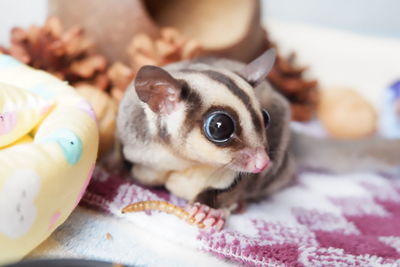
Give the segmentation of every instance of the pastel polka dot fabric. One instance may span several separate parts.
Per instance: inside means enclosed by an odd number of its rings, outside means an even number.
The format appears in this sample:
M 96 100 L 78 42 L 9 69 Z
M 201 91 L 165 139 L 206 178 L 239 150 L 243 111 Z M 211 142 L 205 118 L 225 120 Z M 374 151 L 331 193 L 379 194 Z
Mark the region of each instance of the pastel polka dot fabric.
M 46 116 L 53 106 L 52 101 L 45 100 L 25 90 L 6 84 L 0 83 L 0 148 L 9 145 L 24 136 L 30 131 Z
M 96 159 L 98 147 L 98 133 L 97 124 L 90 107 L 70 86 L 47 73 L 42 71 L 35 70 L 18 62 L 10 56 L 0 55 L 0 195 L 0 264 L 20 259 L 49 236 L 59 225 L 63 223 L 78 203 L 83 194 L 90 179 Z

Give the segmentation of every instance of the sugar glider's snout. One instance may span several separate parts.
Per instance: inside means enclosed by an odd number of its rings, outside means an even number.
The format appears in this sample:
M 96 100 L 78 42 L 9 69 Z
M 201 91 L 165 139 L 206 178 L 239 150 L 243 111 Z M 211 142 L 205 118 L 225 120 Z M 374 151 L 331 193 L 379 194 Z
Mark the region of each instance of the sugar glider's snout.
M 238 152 L 238 162 L 243 169 L 242 171 L 246 172 L 255 173 L 259 173 L 266 169 L 270 164 L 270 159 L 265 150 L 264 147 L 260 147 L 256 148 L 246 148 Z

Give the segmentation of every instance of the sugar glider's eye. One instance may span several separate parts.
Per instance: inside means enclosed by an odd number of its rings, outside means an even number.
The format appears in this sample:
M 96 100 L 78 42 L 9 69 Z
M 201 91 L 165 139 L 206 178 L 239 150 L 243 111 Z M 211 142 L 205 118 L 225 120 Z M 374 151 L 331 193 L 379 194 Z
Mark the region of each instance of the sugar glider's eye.
M 221 111 L 217 111 L 208 115 L 204 122 L 203 126 L 206 136 L 210 141 L 218 143 L 222 143 L 228 141 L 232 136 L 235 130 L 235 126 L 234 122 L 232 118 L 228 113 Z
M 265 128 L 268 128 L 270 121 L 271 120 L 270 117 L 269 113 L 265 110 L 263 108 L 262 113 L 264 122 Z

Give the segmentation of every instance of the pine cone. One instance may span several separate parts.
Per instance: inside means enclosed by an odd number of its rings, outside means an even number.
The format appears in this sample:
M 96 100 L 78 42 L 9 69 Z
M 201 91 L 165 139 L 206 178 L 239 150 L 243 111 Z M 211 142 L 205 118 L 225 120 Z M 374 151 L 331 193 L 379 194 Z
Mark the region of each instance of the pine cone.
M 26 30 L 17 27 L 12 29 L 11 34 L 11 44 L 10 48 L 0 48 L 3 53 L 9 54 L 24 63 L 39 69 L 45 70 L 68 82 L 73 85 L 83 82 L 94 84 L 100 89 L 105 90 L 108 85 L 108 80 L 104 80 L 107 63 L 105 57 L 95 53 L 93 42 L 83 36 L 83 29 L 79 27 L 73 27 L 64 32 L 61 24 L 58 18 L 53 17 L 49 17 L 43 27 L 32 25 Z
M 142 65 L 152 65 L 161 66 L 178 61 L 192 59 L 200 55 L 202 51 L 200 44 L 194 40 L 187 39 L 183 36 L 174 28 L 163 28 L 160 32 L 160 37 L 155 40 L 151 39 L 147 34 L 139 34 L 134 37 L 128 48 L 128 53 L 130 57 L 130 63 L 135 74 Z
M 284 58 L 278 54 L 277 56 L 275 64 L 268 76 L 268 79 L 274 87 L 288 99 L 291 105 L 292 113 L 292 119 L 296 121 L 308 121 L 314 116 L 317 110 L 318 102 L 318 88 L 317 90 L 318 82 L 315 80 L 306 80 L 304 77 L 304 72 L 308 69 L 305 67 L 300 67 L 295 65 L 295 55 L 293 52 L 288 58 Z M 277 46 L 269 40 L 267 35 L 266 45 L 266 49 Z
M 112 85 L 111 91 L 111 95 L 115 100 L 120 101 L 125 91 L 129 84 L 132 80 L 134 76 L 134 74 L 131 68 L 120 62 L 117 62 L 110 66 L 110 67 L 107 72 L 107 75 Z
M 142 33 L 135 36 L 128 47 L 127 51 L 130 58 L 130 67 L 121 62 L 114 63 L 108 70 L 107 75 L 110 80 L 112 85 L 111 92 L 112 97 L 118 101 L 121 99 L 127 87 L 132 80 L 139 69 L 144 65 L 150 65 L 161 66 L 175 62 L 194 58 L 200 55 L 202 50 L 199 44 L 195 41 L 184 38 L 175 28 L 163 28 L 160 32 L 160 37 L 155 40 L 151 39 L 148 35 Z

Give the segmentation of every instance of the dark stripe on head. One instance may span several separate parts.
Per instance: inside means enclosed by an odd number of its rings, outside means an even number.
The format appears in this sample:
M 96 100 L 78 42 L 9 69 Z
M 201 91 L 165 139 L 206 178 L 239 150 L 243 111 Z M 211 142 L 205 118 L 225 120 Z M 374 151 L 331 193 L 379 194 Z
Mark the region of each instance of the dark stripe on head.
M 166 126 L 164 122 L 163 124 L 161 121 L 161 117 L 159 116 L 158 115 L 157 122 L 158 136 L 159 136 L 161 140 L 167 143 L 169 143 L 170 139 L 170 135 L 169 134 Z
M 257 85 L 255 82 L 248 81 L 240 72 L 236 71 L 233 72 L 240 77 L 248 83 L 254 88 L 258 86 Z
M 122 109 L 122 113 L 129 114 L 129 119 L 124 122 L 124 126 L 123 127 L 124 129 L 128 129 L 130 132 L 135 133 L 135 138 L 143 141 L 148 139 L 149 137 L 148 127 L 148 123 L 144 110 L 141 106 L 140 106 L 139 105 L 132 108 L 131 106 L 123 106 Z
M 186 81 L 182 80 L 178 80 L 182 85 L 181 91 L 181 95 L 180 96 L 182 100 L 186 102 L 187 109 L 186 116 L 184 122 L 183 136 L 185 139 L 187 135 L 201 117 L 202 116 L 197 116 L 202 109 L 202 101 L 200 96 L 197 92 L 190 88 Z
M 260 134 L 263 134 L 264 130 L 262 120 L 260 119 L 251 103 L 249 95 L 243 90 L 229 77 L 219 72 L 210 70 L 197 70 L 183 69 L 182 72 L 197 72 L 201 73 L 205 75 L 211 79 L 221 84 L 226 86 L 236 97 L 238 97 L 249 111 L 251 116 L 252 122 L 255 128 L 255 131 Z

